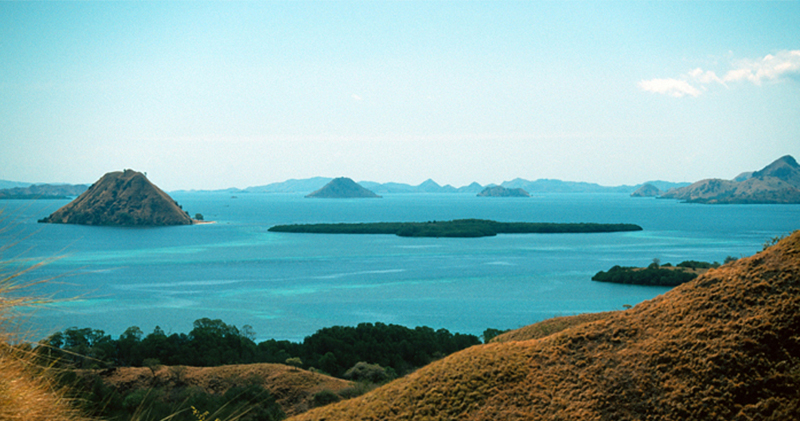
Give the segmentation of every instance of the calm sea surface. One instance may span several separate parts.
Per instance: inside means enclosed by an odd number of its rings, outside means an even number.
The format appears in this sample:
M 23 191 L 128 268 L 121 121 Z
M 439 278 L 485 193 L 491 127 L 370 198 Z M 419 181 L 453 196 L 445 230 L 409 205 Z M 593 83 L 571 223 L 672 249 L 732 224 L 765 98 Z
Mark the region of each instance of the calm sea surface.
M 696 205 L 616 194 L 546 194 L 528 198 L 481 198 L 468 194 L 394 194 L 381 199 L 343 200 L 306 199 L 301 195 L 261 194 L 175 193 L 172 197 L 193 215 L 199 212 L 216 224 L 158 228 L 123 228 L 44 224 L 35 223 L 69 201 L 4 201 L 0 244 L 16 244 L 2 251 L 2 259 L 17 259 L 9 268 L 21 268 L 19 259 L 38 260 L 61 257 L 25 276 L 27 280 L 59 276 L 36 292 L 70 300 L 36 310 L 28 321 L 39 336 L 74 326 L 101 329 L 115 337 L 131 326 L 139 326 L 147 334 L 157 325 L 169 332 L 190 332 L 193 321 L 206 316 L 240 326 L 251 325 L 260 341 L 271 338 L 299 341 L 323 327 L 373 322 L 440 328 L 479 335 L 486 328 L 512 329 L 555 316 L 620 309 L 663 294 L 668 288 L 603 284 L 589 280 L 596 272 L 617 265 L 646 266 L 655 258 L 676 264 L 684 260 L 722 261 L 728 256 L 749 256 L 760 250 L 765 240 L 800 228 L 800 205 Z M 486 218 L 500 221 L 635 223 L 644 227 L 644 232 L 601 234 L 521 234 L 472 239 L 401 238 L 389 235 L 331 235 L 268 233 L 271 225 L 293 223 L 450 220 L 458 218 Z

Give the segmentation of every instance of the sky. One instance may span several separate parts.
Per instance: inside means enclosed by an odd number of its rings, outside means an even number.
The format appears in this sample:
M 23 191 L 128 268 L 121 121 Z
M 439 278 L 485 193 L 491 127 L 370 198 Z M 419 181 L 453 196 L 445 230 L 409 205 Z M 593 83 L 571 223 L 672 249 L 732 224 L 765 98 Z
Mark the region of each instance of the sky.
M 428 179 L 458 187 L 476 181 L 482 185 L 520 178 L 592 182 L 612 186 L 656 180 L 691 182 L 706 178 L 732 178 L 742 172 L 757 170 L 784 155 L 800 156 L 800 2 L 582 2 L 427 1 L 375 2 L 59 2 L 0 2 L 0 179 L 27 182 L 92 183 L 108 172 L 129 168 L 148 173 L 148 178 L 164 190 L 242 188 L 293 179 L 346 176 L 358 181 L 420 183 Z

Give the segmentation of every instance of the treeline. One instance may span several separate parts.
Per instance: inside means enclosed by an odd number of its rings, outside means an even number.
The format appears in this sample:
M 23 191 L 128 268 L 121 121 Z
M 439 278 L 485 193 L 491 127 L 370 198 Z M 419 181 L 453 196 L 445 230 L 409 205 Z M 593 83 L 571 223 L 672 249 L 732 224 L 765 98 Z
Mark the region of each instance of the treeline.
M 669 263 L 662 265 L 655 261 L 645 268 L 629 267 L 623 267 L 616 265 L 607 271 L 601 271 L 592 277 L 593 281 L 654 286 L 676 286 L 695 279 L 699 274 L 688 270 L 709 269 L 721 266 L 717 261 L 713 263 L 693 261 L 685 261 L 680 263 L 674 267 Z
M 403 374 L 449 354 L 481 343 L 477 336 L 450 332 L 445 329 L 435 330 L 429 327 L 408 328 L 403 326 L 379 323 L 363 323 L 353 327 L 337 326 L 321 329 L 300 343 L 273 339 L 255 343 L 252 328 L 246 325 L 241 329 L 217 319 L 202 318 L 195 321 L 189 334 L 179 333 L 167 334 L 158 326 L 147 336 L 137 327 L 130 327 L 116 340 L 101 330 L 86 328 L 70 328 L 52 335 L 38 347 L 38 351 L 65 364 L 78 368 L 106 368 L 130 366 L 177 365 L 205 367 L 232 364 L 263 363 L 282 363 L 308 369 L 313 368 L 337 377 L 343 377 L 347 371 L 362 362 L 379 365 L 393 376 Z
M 393 234 L 404 237 L 475 237 L 494 236 L 498 234 L 523 233 L 600 233 L 643 230 L 640 226 L 633 224 L 568 223 L 545 223 L 501 222 L 477 219 L 463 219 L 448 221 L 406 222 L 354 223 L 277 225 L 272 227 L 268 231 L 277 232 L 341 234 Z

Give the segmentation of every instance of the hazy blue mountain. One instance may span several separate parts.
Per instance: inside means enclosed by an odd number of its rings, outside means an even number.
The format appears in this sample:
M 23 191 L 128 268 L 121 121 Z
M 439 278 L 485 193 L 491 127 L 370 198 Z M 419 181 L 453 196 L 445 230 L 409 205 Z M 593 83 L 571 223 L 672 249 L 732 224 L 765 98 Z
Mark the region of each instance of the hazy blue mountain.
M 340 177 L 332 180 L 321 188 L 304 197 L 311 198 L 380 198 L 381 196 L 353 181 L 352 179 L 344 177 Z
M 19 187 L 24 188 L 32 185 L 32 183 L 19 182 L 6 180 L 0 180 L 0 189 L 7 189 Z
M 662 194 L 662 191 L 653 185 L 654 184 L 646 183 L 631 194 L 631 197 L 656 197 Z
M 19 187 L 0 189 L 0 199 L 60 199 L 78 196 L 88 189 L 89 185 L 49 184 L 35 184 L 25 187 Z
M 627 186 L 606 187 L 595 183 L 566 181 L 551 179 L 539 179 L 535 181 L 530 181 L 519 178 L 501 183 L 501 186 L 507 188 L 521 188 L 532 194 L 537 193 L 632 193 L 637 187 Z
M 639 185 L 633 187 L 640 188 L 646 184 L 649 184 L 657 188 L 661 191 L 664 192 L 674 188 L 679 188 L 687 186 L 692 183 L 686 182 L 673 182 L 658 180 L 648 181 Z
M 325 177 L 315 177 L 307 179 L 292 179 L 282 182 L 272 183 L 267 185 L 248 187 L 242 191 L 245 192 L 256 193 L 307 193 L 318 190 L 334 179 L 333 178 Z

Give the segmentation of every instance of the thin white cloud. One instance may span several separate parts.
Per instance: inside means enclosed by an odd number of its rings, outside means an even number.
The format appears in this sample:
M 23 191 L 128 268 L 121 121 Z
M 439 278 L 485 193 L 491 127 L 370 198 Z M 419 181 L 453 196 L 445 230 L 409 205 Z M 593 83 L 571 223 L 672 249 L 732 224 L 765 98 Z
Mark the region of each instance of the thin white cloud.
M 692 70 L 678 78 L 660 78 L 640 81 L 638 85 L 642 90 L 677 97 L 691 96 L 696 97 L 706 90 L 706 85 L 717 84 L 729 87 L 728 82 L 734 82 L 749 81 L 757 85 L 761 85 L 762 81 L 776 80 L 795 75 L 800 75 L 800 50 L 783 50 L 773 55 L 769 54 L 758 60 L 741 60 L 735 63 L 732 69 L 728 70 L 723 77 L 717 76 L 716 72 L 699 68 Z
M 700 95 L 701 91 L 694 87 L 684 80 L 674 79 L 651 79 L 653 80 L 641 81 L 639 83 L 639 87 L 643 90 L 650 92 L 664 94 L 675 97 L 691 96 L 696 97 Z
M 724 80 L 729 81 L 734 81 L 747 80 L 760 85 L 763 80 L 773 80 L 795 74 L 800 74 L 800 50 L 787 51 L 785 50 L 772 55 L 768 55 L 759 60 L 744 60 L 740 62 L 738 68 L 730 71 L 725 75 Z
M 709 84 L 715 82 L 725 85 L 725 83 L 722 79 L 717 76 L 715 72 L 711 71 L 704 71 L 700 68 L 698 68 L 688 73 L 693 79 L 703 84 Z

